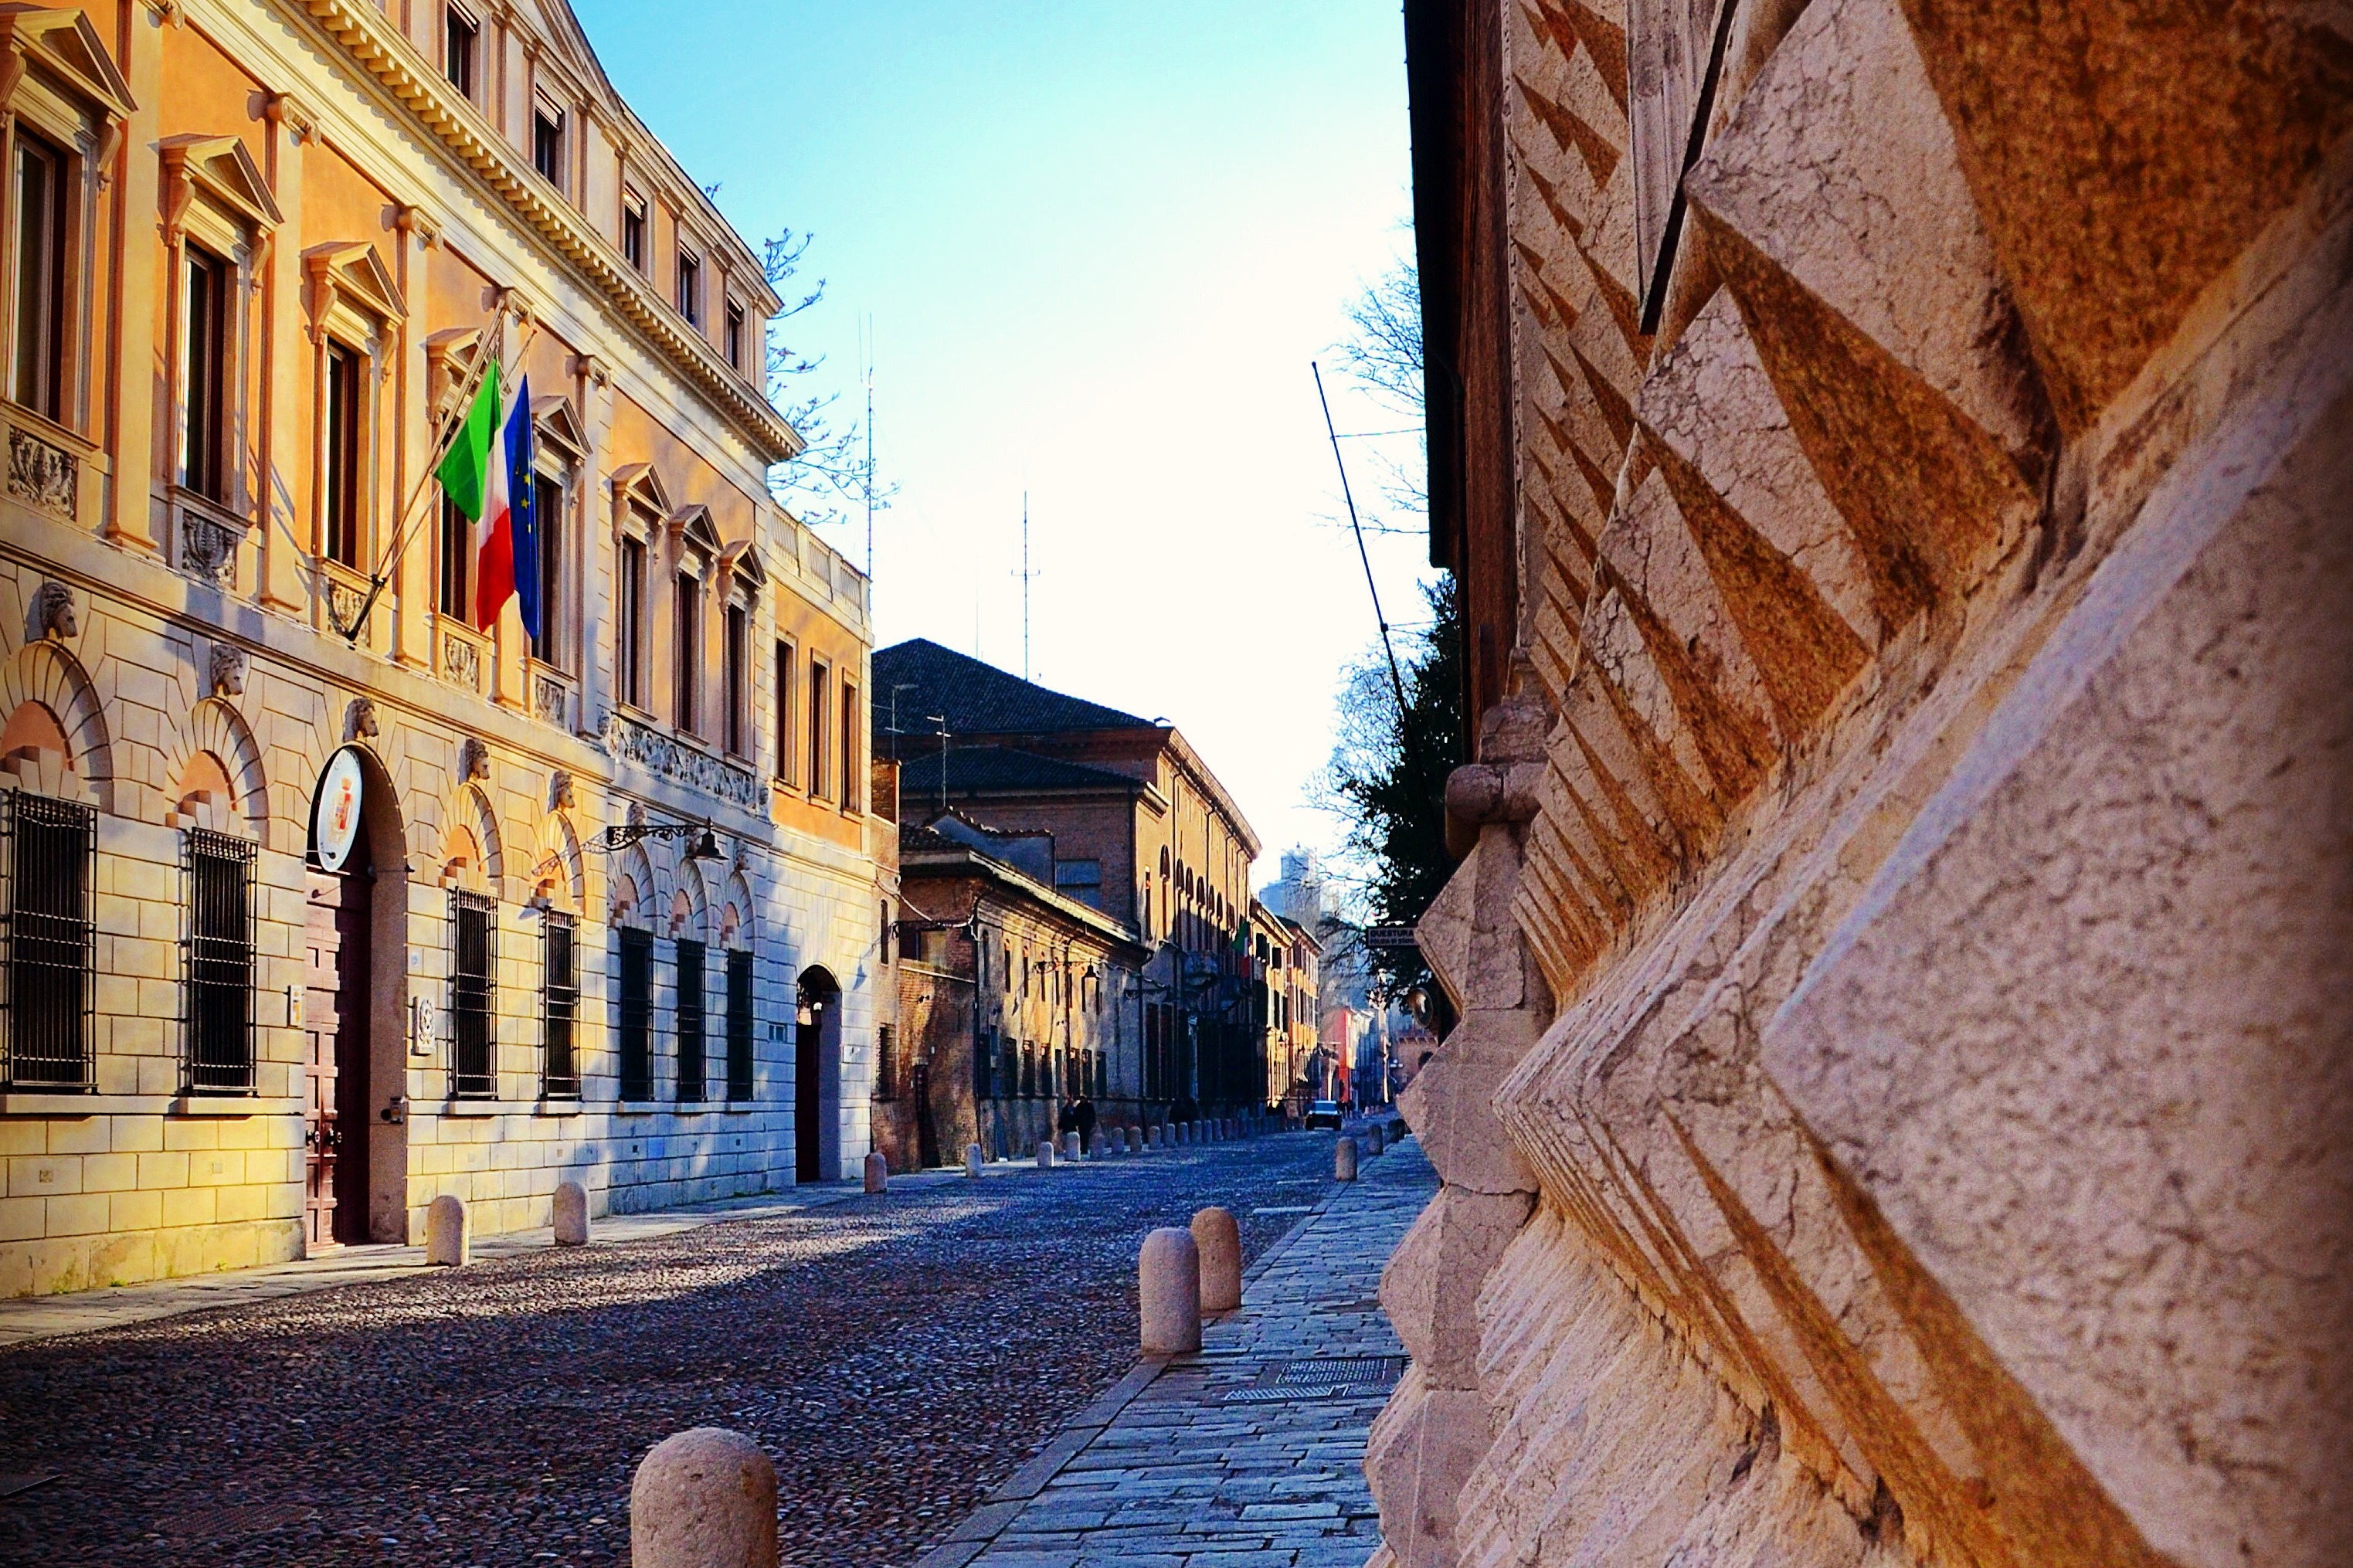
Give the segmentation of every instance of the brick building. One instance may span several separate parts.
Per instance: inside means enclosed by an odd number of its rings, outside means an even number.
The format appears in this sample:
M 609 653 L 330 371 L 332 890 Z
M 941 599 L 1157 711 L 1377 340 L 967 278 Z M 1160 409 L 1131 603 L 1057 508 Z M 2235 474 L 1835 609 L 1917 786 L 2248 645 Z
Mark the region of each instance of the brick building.
M 764 325 L 777 305 L 755 255 L 614 92 L 563 0 L 487 5 L 348 0 L 0 6 L 8 186 L 0 510 L 0 758 L 7 919 L 0 1131 L 12 1179 L 0 1205 L 0 1293 L 21 1294 L 274 1260 L 345 1242 L 404 1240 L 438 1193 L 466 1197 L 484 1232 L 545 1224 L 558 1179 L 582 1179 L 600 1211 L 744 1192 L 853 1168 L 866 1143 L 863 1061 L 880 925 L 863 744 L 868 585 L 770 500 L 765 476 L 798 441 L 762 395 Z M 467 527 L 426 477 L 454 409 L 489 356 L 532 388 L 545 624 L 528 638 L 512 605 L 487 632 L 470 626 Z
M 878 650 L 873 657 L 877 752 L 900 759 L 907 817 L 952 809 L 991 830 L 1051 835 L 1054 889 L 1128 929 L 1150 953 L 1143 976 L 1142 1099 L 1184 1120 L 1206 1111 L 1264 1106 L 1267 1077 L 1247 943 L 1250 868 L 1260 845 L 1237 805 L 1176 728 L 1049 689 L 924 639 Z
M 1254 979 L 1254 1021 L 1262 1037 L 1267 1106 L 1281 1106 L 1285 1115 L 1295 1119 L 1303 1114 L 1308 1075 L 1316 1041 L 1316 1021 L 1319 1012 L 1321 948 L 1314 934 L 1253 898 L 1250 909 Z
M 1167 1106 L 1145 1095 L 1145 947 L 1133 929 L 1055 885 L 1052 838 L 1044 833 L 996 833 L 953 811 L 926 826 L 906 823 L 900 832 L 901 904 L 898 1042 L 876 1080 L 873 1136 L 896 1170 L 957 1162 L 974 1141 L 993 1157 L 1018 1155 L 1054 1132 L 1058 1105 L 1083 1095 L 1093 1101 L 1102 1125 L 1124 1128 L 1161 1119 Z

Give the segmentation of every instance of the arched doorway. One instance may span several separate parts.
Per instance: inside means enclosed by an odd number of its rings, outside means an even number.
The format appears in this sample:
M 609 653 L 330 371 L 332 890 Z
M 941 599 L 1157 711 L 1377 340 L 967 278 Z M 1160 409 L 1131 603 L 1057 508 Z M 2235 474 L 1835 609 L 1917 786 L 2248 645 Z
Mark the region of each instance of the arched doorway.
M 354 745 L 334 753 L 315 789 L 306 858 L 306 976 L 302 1017 L 305 1049 L 305 1243 L 310 1253 L 343 1244 L 407 1240 L 405 1079 L 406 1035 L 406 858 L 396 799 L 390 778 L 372 752 Z
M 840 988 L 831 974 L 821 966 L 805 970 L 798 981 L 795 1066 L 796 1126 L 796 1181 L 803 1183 L 840 1179 L 839 1134 L 838 1113 L 840 1048 Z

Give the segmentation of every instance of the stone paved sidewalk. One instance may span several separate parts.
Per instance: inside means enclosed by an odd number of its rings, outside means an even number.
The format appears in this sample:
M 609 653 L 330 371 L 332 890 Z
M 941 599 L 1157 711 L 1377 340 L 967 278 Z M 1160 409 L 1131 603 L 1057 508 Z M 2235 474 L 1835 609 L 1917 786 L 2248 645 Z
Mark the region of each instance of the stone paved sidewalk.
M 1200 1355 L 1144 1361 L 921 1561 L 924 1568 L 1360 1568 L 1378 1544 L 1376 1512 L 1361 1470 L 1368 1428 L 1402 1370 L 1404 1351 L 1376 1300 L 1382 1268 L 1436 1189 L 1436 1175 L 1411 1140 L 1366 1165 L 1356 1184 L 1336 1188 L 1250 1271 L 1241 1310 L 1207 1325 Z

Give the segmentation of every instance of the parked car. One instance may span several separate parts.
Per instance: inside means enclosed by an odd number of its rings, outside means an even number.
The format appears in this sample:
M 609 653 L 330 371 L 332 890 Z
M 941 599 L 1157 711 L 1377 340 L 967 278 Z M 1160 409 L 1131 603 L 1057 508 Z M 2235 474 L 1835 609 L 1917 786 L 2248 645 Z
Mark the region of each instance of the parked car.
M 1305 1128 L 1311 1130 L 1324 1126 L 1337 1131 L 1343 1124 L 1343 1114 L 1337 1102 L 1330 1100 L 1319 1100 L 1312 1102 L 1304 1120 Z

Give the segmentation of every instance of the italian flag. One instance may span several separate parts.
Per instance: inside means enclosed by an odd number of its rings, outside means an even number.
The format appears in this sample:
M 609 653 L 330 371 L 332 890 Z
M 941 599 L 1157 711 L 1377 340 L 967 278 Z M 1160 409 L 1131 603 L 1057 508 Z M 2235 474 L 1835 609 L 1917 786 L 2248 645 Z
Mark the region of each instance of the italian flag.
M 494 360 L 435 475 L 451 501 L 471 521 L 475 557 L 474 626 L 488 631 L 510 598 L 516 599 L 525 632 L 536 640 L 541 631 L 533 469 L 533 434 L 527 374 L 522 380 L 511 403 L 501 405 L 500 364 Z

